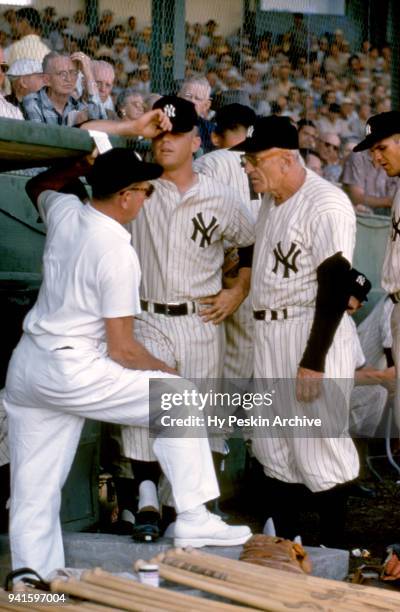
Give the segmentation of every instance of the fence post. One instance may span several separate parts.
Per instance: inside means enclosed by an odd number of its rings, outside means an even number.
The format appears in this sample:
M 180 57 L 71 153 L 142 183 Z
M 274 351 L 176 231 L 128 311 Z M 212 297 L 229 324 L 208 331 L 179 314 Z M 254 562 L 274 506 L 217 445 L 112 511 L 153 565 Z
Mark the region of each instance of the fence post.
M 152 0 L 152 32 L 151 55 L 150 63 L 151 67 L 152 91 L 165 94 L 174 92 L 174 85 L 175 81 L 183 80 L 185 69 L 185 0 Z

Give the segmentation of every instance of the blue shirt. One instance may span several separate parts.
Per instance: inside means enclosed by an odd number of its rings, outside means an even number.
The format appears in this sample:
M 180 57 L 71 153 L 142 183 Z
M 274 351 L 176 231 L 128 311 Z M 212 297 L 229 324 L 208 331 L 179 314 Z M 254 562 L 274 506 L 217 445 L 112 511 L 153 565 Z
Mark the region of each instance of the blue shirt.
M 105 111 L 98 96 L 89 95 L 87 102 L 77 99 L 72 96 L 69 97 L 61 115 L 55 108 L 52 102 L 46 92 L 46 86 L 35 93 L 29 94 L 23 98 L 22 102 L 24 113 L 28 120 L 53 125 L 68 125 L 68 115 L 73 111 L 77 111 L 88 110 L 88 120 L 98 120 L 107 118 Z

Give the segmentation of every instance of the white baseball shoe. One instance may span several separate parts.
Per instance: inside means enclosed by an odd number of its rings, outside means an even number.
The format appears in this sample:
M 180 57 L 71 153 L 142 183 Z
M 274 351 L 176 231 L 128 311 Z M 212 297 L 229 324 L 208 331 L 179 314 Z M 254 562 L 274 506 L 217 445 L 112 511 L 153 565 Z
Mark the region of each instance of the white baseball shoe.
M 231 526 L 226 523 L 217 515 L 207 512 L 207 517 L 205 521 L 200 523 L 182 520 L 178 517 L 174 526 L 174 546 L 181 547 L 191 546 L 196 548 L 206 546 L 232 546 L 244 544 L 252 535 L 250 528 L 247 526 Z

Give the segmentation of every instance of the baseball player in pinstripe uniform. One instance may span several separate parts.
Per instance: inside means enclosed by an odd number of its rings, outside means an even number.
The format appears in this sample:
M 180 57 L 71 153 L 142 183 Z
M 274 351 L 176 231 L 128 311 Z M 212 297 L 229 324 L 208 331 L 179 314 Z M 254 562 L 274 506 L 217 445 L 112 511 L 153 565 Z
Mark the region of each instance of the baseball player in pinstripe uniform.
M 397 427 L 400 428 L 400 395 L 399 391 L 400 371 L 400 232 L 400 188 L 398 188 L 394 196 L 392 208 L 392 227 L 388 239 L 382 274 L 382 286 L 389 294 L 394 306 L 391 319 L 391 324 L 393 340 L 392 353 L 396 369 L 397 387 L 395 402 L 395 418 Z M 374 163 L 383 167 L 389 177 L 400 177 L 400 111 L 390 111 L 373 116 L 368 119 L 366 126 L 366 137 L 354 148 L 354 152 L 370 149 Z
M 395 380 L 394 364 L 391 351 L 392 343 L 392 336 L 390 326 L 390 320 L 394 304 L 387 295 L 376 306 L 357 328 L 354 327 L 354 347 L 356 354 L 355 386 L 351 395 L 350 430 L 353 436 L 368 437 L 373 437 L 381 420 L 388 397 L 388 392 L 393 393 Z
M 192 102 L 173 96 L 164 96 L 153 106 L 164 111 L 172 122 L 172 131 L 162 135 L 153 142 L 154 157 L 164 169 L 162 177 L 155 182 L 155 190 L 144 212 L 132 225 L 132 242 L 138 254 L 142 269 L 141 297 L 142 313 L 136 318 L 135 333 L 149 351 L 189 378 L 206 379 L 221 377 L 225 342 L 223 326 L 212 324 L 220 322 L 238 307 L 247 294 L 249 282 L 249 270 L 243 278 L 240 274 L 230 289 L 222 289 L 222 268 L 224 257 L 224 240 L 241 247 L 254 243 L 254 222 L 237 192 L 193 170 L 192 157 L 201 144 L 197 131 L 197 116 Z M 139 511 L 136 517 L 135 537 L 155 538 L 158 533 L 157 524 L 151 530 L 151 522 L 157 522 L 158 503 L 155 486 L 157 479 L 150 471 L 155 458 L 148 441 L 147 430 L 129 427 L 122 429 L 123 454 L 133 460 L 133 471 L 139 482 Z M 202 298 L 216 296 L 210 309 L 201 305 Z M 213 450 L 223 451 L 223 441 L 214 440 Z
M 217 150 L 206 154 L 195 160 L 194 165 L 195 171 L 211 177 L 235 189 L 247 204 L 249 212 L 256 222 L 260 205 L 260 197 L 255 193 L 241 164 L 240 152 L 227 150 L 246 138 L 248 129 L 254 122 L 256 115 L 250 107 L 236 103 L 223 106 L 216 114 L 214 118 L 215 126 L 210 138 Z M 226 334 L 226 345 L 223 374 L 223 378 L 249 378 L 253 375 L 254 348 L 254 324 L 249 296 L 233 314 L 226 318 L 224 322 Z M 226 244 L 226 264 L 229 269 L 237 256 L 237 249 Z M 236 277 L 236 265 L 234 270 L 225 274 L 224 282 L 228 287 L 232 277 Z
M 352 348 L 352 329 L 346 311 L 349 301 L 349 275 L 355 241 L 355 216 L 351 203 L 343 192 L 303 166 L 299 159 L 297 131 L 288 118 L 272 116 L 256 120 L 252 135 L 237 147 L 246 152 L 242 158 L 255 190 L 264 196 L 257 224 L 251 287 L 251 293 L 255 322 L 255 377 L 266 379 L 287 379 L 287 386 L 293 379 L 296 388 L 291 397 L 291 406 L 282 406 L 277 398 L 277 408 L 290 410 L 290 414 L 300 415 L 327 410 L 327 397 L 323 391 L 322 379 L 354 379 L 354 352 Z M 359 463 L 355 447 L 350 437 L 294 437 L 282 432 L 281 437 L 253 435 L 252 450 L 263 467 L 267 480 L 270 510 L 278 535 L 292 538 L 299 533 L 299 498 L 312 492 L 321 520 L 321 542 L 326 545 L 337 544 L 344 521 L 346 490 L 343 484 L 357 478 Z M 347 407 L 351 389 L 349 383 L 342 391 Z

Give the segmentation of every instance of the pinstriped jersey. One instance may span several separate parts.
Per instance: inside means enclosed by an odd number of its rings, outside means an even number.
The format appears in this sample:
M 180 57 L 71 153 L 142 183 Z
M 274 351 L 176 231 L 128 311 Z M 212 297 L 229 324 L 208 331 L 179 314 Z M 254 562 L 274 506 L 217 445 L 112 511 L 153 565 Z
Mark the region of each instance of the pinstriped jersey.
M 353 208 L 347 196 L 340 190 L 308 169 L 304 183 L 294 195 L 280 205 L 276 205 L 271 195 L 264 198 L 257 223 L 251 292 L 253 308 L 257 310 L 268 308 L 277 310 L 289 307 L 314 307 L 317 290 L 317 279 L 316 270 L 323 261 L 339 252 L 351 263 L 355 242 L 356 223 Z
M 389 293 L 394 293 L 400 290 L 400 188 L 398 188 L 394 197 L 392 208 L 392 218 L 391 216 L 392 226 L 391 231 L 388 237 L 384 262 L 382 272 L 382 287 Z
M 194 171 L 210 176 L 238 191 L 243 198 L 248 207 L 250 213 L 256 222 L 260 206 L 260 199 L 256 194 L 252 193 L 248 177 L 241 165 L 240 156 L 239 152 L 224 149 L 220 149 L 206 154 L 195 160 L 193 165 Z
M 179 302 L 196 299 L 218 293 L 222 287 L 222 275 L 221 270 L 224 258 L 224 239 L 238 246 L 248 246 L 254 242 L 254 223 L 245 205 L 234 190 L 198 173 L 196 183 L 182 195 L 174 183 L 163 179 L 155 181 L 155 191 L 140 212 L 136 220 L 131 224 L 132 242 L 141 262 L 142 274 L 141 295 L 143 299 L 165 303 Z

